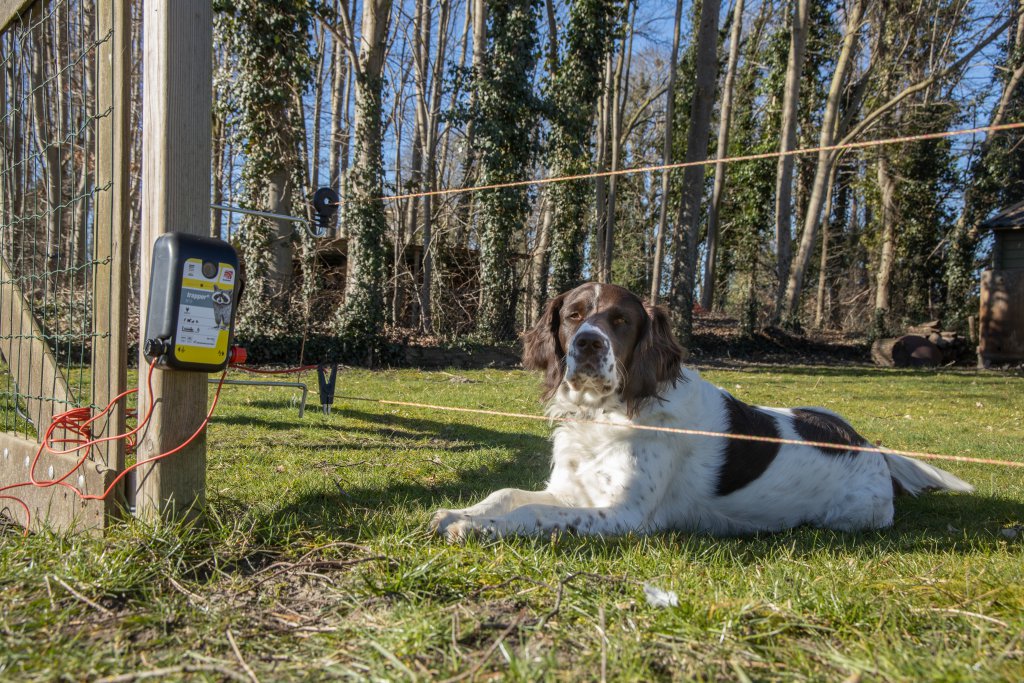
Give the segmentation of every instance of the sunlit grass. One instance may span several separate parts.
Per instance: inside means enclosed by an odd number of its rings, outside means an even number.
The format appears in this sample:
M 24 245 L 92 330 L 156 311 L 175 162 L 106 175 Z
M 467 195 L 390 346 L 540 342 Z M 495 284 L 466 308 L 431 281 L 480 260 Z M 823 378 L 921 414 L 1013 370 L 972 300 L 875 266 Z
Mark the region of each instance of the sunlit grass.
M 842 680 L 859 674 L 866 680 L 1020 680 L 1024 672 L 1024 576 L 1021 540 L 1005 530 L 1024 523 L 1024 471 L 980 465 L 942 464 L 979 488 L 972 496 L 936 495 L 898 502 L 894 527 L 877 533 L 843 534 L 810 529 L 746 538 L 716 539 L 679 533 L 605 540 L 564 537 L 447 545 L 425 533 L 433 509 L 469 503 L 500 486 L 541 487 L 547 474 L 548 426 L 542 422 L 384 406 L 356 398 L 381 398 L 539 414 L 535 375 L 497 370 L 436 372 L 350 370 L 341 372 L 332 414 L 317 411 L 314 373 L 305 375 L 315 399 L 300 420 L 293 390 L 227 386 L 209 434 L 209 513 L 201 525 L 118 525 L 102 540 L 21 534 L 12 527 L 0 532 L 0 676 L 27 680 L 86 679 L 162 670 L 168 678 L 248 679 L 228 637 L 229 630 L 247 666 L 262 680 L 339 677 L 388 679 L 503 676 L 516 680 L 601 678 L 602 660 L 609 679 Z M 708 371 L 705 376 L 747 401 L 771 405 L 821 405 L 845 414 L 867 438 L 896 448 L 1024 461 L 1024 378 L 994 374 L 775 367 Z M 679 606 L 656 610 L 643 599 L 645 582 L 678 593 Z

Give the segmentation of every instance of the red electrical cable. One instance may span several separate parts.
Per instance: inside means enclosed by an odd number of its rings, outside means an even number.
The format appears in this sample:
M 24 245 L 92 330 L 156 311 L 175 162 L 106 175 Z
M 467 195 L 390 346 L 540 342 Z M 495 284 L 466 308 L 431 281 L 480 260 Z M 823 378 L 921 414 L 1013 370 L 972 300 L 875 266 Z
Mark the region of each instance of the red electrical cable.
M 96 421 L 111 411 L 117 403 L 139 389 L 130 389 L 118 395 L 100 412 L 92 416 L 89 408 L 75 408 L 55 416 L 46 432 L 31 464 L 28 481 L 0 487 L 0 499 L 13 501 L 20 506 L 26 515 L 25 536 L 30 528 L 31 512 L 26 503 L 15 496 L 2 492 L 21 487 L 32 486 L 39 488 L 62 486 L 71 490 L 82 500 L 105 500 L 117 485 L 130 472 L 142 466 L 154 463 L 179 452 L 192 443 L 206 429 L 218 403 L 226 372 L 222 373 L 209 411 L 194 433 L 177 447 L 147 459 L 139 461 L 121 471 L 101 494 L 88 494 L 66 481 L 85 464 L 92 446 L 117 439 L 125 439 L 133 449 L 135 444 L 134 438 L 145 426 L 151 418 L 155 405 L 152 384 L 152 376 L 156 363 L 155 359 L 150 365 L 147 377 L 148 406 L 143 418 L 137 424 L 135 428 L 125 433 L 92 439 L 90 426 Z M 38 480 L 35 475 L 35 469 L 43 452 L 64 455 L 81 451 L 82 453 L 74 467 L 60 477 L 46 480 Z M 57 429 L 79 435 L 81 439 L 69 438 L 54 439 L 53 434 Z M 54 444 L 75 444 L 71 449 L 55 449 Z

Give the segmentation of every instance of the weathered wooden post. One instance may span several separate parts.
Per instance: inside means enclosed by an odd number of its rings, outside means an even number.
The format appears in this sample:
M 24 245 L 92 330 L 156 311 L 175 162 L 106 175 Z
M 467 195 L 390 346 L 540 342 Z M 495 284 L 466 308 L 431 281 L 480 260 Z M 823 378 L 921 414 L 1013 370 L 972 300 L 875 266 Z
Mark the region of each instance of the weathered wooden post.
M 211 162 L 212 52 L 212 8 L 209 0 L 143 0 L 144 47 L 142 253 L 142 303 L 140 319 L 144 335 L 149 285 L 149 263 L 154 241 L 168 231 L 206 235 L 209 229 Z M 200 426 L 207 409 L 207 375 L 200 373 L 156 370 L 152 388 L 157 403 L 151 421 L 143 433 L 137 451 L 140 462 L 181 445 Z M 137 484 L 137 515 L 152 520 L 166 514 L 177 515 L 196 509 L 205 502 L 206 444 L 204 433 L 184 450 L 153 465 L 140 467 Z M 139 400 L 140 412 L 148 405 L 146 379 L 148 364 L 140 350 L 139 371 Z
M 131 24 L 129 0 L 100 0 L 96 5 L 96 36 L 111 36 L 98 47 L 96 58 L 96 113 L 111 112 L 98 119 L 96 129 L 96 186 L 111 189 L 97 193 L 95 205 L 94 257 L 97 264 L 94 282 L 92 378 L 92 403 L 102 409 L 127 387 L 129 267 L 129 138 L 130 118 Z M 95 450 L 109 473 L 118 473 L 125 468 L 125 447 L 122 438 L 95 445 Z M 122 400 L 99 426 L 97 436 L 112 436 L 125 432 L 125 404 Z M 106 500 L 107 516 L 115 514 L 123 501 L 123 489 L 118 489 L 118 494 Z

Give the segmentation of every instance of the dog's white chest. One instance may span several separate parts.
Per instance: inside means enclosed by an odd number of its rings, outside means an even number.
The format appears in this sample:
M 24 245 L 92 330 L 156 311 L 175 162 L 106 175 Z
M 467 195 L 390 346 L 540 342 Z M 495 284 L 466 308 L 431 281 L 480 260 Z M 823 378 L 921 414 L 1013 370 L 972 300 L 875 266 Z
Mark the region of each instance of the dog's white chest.
M 623 490 L 628 487 L 636 474 L 637 464 L 632 442 L 636 435 L 629 430 L 604 427 L 565 425 L 557 430 L 554 436 L 552 467 L 549 489 L 567 497 L 575 505 L 607 505 L 620 498 Z

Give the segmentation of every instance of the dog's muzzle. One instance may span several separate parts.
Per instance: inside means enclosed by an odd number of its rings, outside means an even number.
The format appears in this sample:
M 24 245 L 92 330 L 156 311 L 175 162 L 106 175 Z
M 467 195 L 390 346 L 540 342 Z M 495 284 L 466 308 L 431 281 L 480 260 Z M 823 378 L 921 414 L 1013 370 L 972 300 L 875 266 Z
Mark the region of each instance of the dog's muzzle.
M 609 339 L 603 332 L 594 327 L 584 326 L 574 336 L 571 342 L 567 365 L 566 380 L 572 389 L 581 390 L 592 388 L 604 392 L 612 391 L 615 385 L 614 360 Z

